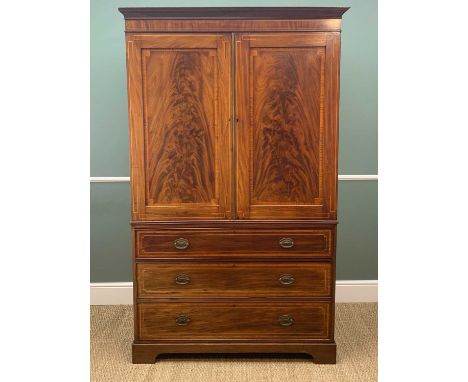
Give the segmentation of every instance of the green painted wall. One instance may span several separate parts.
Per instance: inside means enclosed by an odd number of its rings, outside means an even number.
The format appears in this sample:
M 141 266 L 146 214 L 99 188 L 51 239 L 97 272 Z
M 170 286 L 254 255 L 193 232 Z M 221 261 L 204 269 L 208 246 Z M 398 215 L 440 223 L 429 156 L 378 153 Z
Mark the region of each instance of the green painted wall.
M 276 0 L 236 1 L 181 1 L 133 1 L 91 0 L 91 176 L 125 176 L 129 175 L 124 29 L 123 16 L 117 11 L 117 7 L 162 6 L 348 6 L 352 8 L 343 17 L 340 117 L 340 147 L 339 174 L 377 174 L 377 0 L 327 1 L 280 1 Z M 337 274 L 338 279 L 377 279 L 377 181 L 340 181 L 339 186 L 339 230 L 337 256 L 338 263 Z M 91 184 L 91 282 L 131 281 L 129 209 L 129 184 Z

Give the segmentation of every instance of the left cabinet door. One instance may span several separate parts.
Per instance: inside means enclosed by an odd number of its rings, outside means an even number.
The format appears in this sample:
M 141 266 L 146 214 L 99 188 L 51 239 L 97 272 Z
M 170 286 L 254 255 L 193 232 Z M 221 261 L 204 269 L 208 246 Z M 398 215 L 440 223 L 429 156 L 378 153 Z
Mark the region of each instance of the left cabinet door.
M 132 220 L 199 219 L 223 219 L 231 217 L 231 102 L 231 36 L 222 34 L 127 34 L 127 61 L 129 108 L 131 179 L 132 201 Z

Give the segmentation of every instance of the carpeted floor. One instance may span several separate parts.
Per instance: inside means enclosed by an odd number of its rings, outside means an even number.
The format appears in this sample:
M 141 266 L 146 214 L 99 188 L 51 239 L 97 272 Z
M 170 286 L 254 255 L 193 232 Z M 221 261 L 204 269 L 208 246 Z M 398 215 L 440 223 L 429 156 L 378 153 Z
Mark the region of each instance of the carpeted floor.
M 182 358 L 166 357 L 151 365 L 132 365 L 131 360 L 131 344 L 133 337 L 133 325 L 132 306 L 121 305 L 111 306 L 91 306 L 91 381 L 108 381 L 117 382 L 122 381 L 137 382 L 141 381 L 174 382 L 251 382 L 337 381 L 343 382 L 360 381 L 377 381 L 377 303 L 361 303 L 359 304 L 337 304 L 335 338 L 338 348 L 337 365 L 316 365 L 311 360 L 302 358 L 255 358 L 247 356 L 240 358 L 228 358 L 220 356 L 188 357 Z

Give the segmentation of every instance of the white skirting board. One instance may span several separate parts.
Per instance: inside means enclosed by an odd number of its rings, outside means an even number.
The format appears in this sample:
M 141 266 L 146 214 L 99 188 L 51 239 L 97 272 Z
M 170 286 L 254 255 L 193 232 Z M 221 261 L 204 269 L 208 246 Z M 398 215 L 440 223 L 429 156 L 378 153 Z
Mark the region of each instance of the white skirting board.
M 132 304 L 133 296 L 133 282 L 112 282 L 110 283 L 91 283 L 90 288 L 90 299 L 91 305 L 125 305 Z M 378 280 L 339 280 L 336 284 L 336 302 L 378 302 Z

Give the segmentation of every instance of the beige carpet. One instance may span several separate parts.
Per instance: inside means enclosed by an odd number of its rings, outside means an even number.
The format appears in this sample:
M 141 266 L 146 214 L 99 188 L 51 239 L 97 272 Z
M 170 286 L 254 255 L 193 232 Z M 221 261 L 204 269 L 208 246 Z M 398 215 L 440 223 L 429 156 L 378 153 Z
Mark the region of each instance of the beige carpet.
M 336 333 L 335 337 L 338 348 L 337 365 L 317 365 L 308 359 L 300 358 L 254 358 L 246 356 L 239 358 L 216 357 L 208 355 L 204 357 L 164 358 L 151 365 L 132 365 L 131 360 L 131 345 L 133 333 L 132 306 L 91 306 L 91 381 L 122 381 L 137 382 L 141 381 L 174 382 L 250 382 L 263 381 L 267 382 L 320 381 L 377 381 L 377 303 L 363 303 L 359 304 L 337 304 L 336 315 Z

